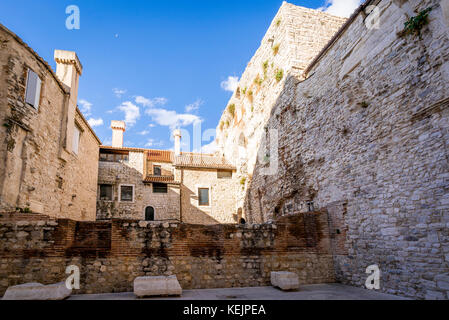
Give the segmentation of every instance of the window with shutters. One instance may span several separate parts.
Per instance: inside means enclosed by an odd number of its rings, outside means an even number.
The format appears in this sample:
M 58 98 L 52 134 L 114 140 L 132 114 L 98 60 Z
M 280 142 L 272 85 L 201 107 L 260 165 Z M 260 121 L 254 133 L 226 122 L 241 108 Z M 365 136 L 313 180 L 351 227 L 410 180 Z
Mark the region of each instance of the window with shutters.
M 120 201 L 123 202 L 134 202 L 134 186 L 132 185 L 121 185 L 120 188 Z
M 39 109 L 40 96 L 41 90 L 41 80 L 37 74 L 30 69 L 28 70 L 26 88 L 25 98 L 25 102 L 37 110 Z

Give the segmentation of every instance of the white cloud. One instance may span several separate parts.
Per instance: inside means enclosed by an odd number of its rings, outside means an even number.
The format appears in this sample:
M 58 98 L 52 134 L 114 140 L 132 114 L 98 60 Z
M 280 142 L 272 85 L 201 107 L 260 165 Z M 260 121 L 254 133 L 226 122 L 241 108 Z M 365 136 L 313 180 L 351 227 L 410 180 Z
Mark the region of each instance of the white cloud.
M 177 127 L 184 127 L 193 124 L 198 123 L 203 121 L 199 116 L 191 114 L 179 114 L 175 111 L 172 111 L 164 109 L 147 109 L 146 112 L 158 125 L 170 127 L 171 129 L 175 129 Z
M 121 111 L 125 113 L 125 120 L 124 120 L 129 127 L 133 126 L 140 117 L 140 110 L 138 106 L 129 101 L 125 102 L 124 102 L 118 107 L 117 108 Z
M 193 112 L 199 110 L 199 109 L 204 103 L 204 101 L 200 99 L 197 99 L 194 103 L 190 104 L 185 107 L 185 111 L 188 113 Z
M 149 130 L 145 130 L 138 133 L 138 134 L 143 136 L 146 135 L 147 135 L 151 132 Z
M 88 121 L 88 122 L 91 127 L 96 127 L 101 126 L 105 123 L 104 122 L 102 118 L 97 119 L 91 118 Z
M 221 88 L 226 91 L 234 92 L 237 88 L 239 83 L 239 79 L 238 77 L 230 76 L 225 81 L 221 82 Z
M 166 98 L 162 97 L 158 97 L 151 99 L 146 98 L 142 96 L 138 96 L 135 98 L 135 102 L 145 107 L 149 107 L 151 108 L 160 105 L 165 105 L 168 101 Z
M 215 139 L 214 141 L 209 144 L 206 145 L 202 147 L 202 153 L 209 154 L 213 154 L 217 151 L 217 147 Z
M 320 10 L 330 14 L 347 18 L 351 16 L 351 15 L 363 1 L 364 0 L 326 0 L 325 6 L 318 9 L 319 10 Z
M 121 98 L 127 91 L 123 89 L 115 88 L 113 90 L 114 95 L 118 98 Z
M 80 109 L 82 113 L 86 116 L 90 116 L 91 115 L 91 111 L 93 104 L 86 100 L 82 99 L 80 101 L 79 99 L 79 104 L 81 107 Z
M 163 141 L 157 141 L 153 139 L 148 139 L 146 145 L 145 143 L 145 147 L 161 147 L 165 144 L 164 143 Z

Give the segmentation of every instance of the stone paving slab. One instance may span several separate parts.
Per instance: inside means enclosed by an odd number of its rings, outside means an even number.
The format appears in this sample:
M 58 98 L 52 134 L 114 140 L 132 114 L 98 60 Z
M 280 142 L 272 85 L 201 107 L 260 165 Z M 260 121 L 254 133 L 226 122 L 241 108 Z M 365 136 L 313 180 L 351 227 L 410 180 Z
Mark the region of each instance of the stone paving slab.
M 232 288 L 219 289 L 184 290 L 181 297 L 149 298 L 138 300 L 406 300 L 406 298 L 401 297 L 349 286 L 338 284 L 321 284 L 317 285 L 309 285 L 301 286 L 299 291 L 293 292 L 284 292 L 273 287 Z M 116 294 L 73 295 L 68 300 L 135 300 L 137 299 L 133 293 L 119 293 Z

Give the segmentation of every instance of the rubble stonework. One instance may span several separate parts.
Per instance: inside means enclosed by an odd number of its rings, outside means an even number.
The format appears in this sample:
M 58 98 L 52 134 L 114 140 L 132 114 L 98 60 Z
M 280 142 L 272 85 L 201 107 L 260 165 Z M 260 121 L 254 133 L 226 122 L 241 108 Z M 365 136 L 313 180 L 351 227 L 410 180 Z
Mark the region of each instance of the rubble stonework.
M 218 225 L 210 226 L 125 220 L 114 220 L 110 222 L 77 222 L 69 220 L 20 220 L 17 216 L 0 219 L 0 296 L 11 286 L 34 282 L 49 284 L 65 281 L 68 276 L 65 271 L 68 266 L 75 265 L 80 268 L 80 290 L 74 290 L 74 294 L 93 293 L 132 292 L 135 278 L 147 276 L 177 276 L 182 289 L 222 288 L 270 285 L 272 271 L 288 271 L 297 274 L 301 284 L 334 282 L 333 264 L 326 212 L 316 212 L 282 218 L 274 224 L 250 225 Z
M 77 84 L 71 89 L 67 84 L 68 79 L 59 79 L 46 62 L 9 30 L 0 25 L 0 116 L 0 211 L 14 211 L 18 208 L 24 211 L 31 211 L 35 213 L 43 213 L 55 217 L 64 217 L 79 220 L 95 220 L 95 199 L 98 168 L 98 147 L 100 142 L 76 106 Z M 38 110 L 25 102 L 28 70 L 34 71 L 42 81 Z M 74 52 L 56 51 L 55 56 L 73 55 L 77 61 L 57 60 L 58 70 L 76 70 L 76 79 L 82 70 Z M 76 125 L 80 131 L 79 152 L 75 155 L 72 151 L 73 130 Z
M 278 137 L 279 168 L 272 176 L 263 173 L 273 157 L 259 160 L 248 184 L 245 206 L 246 214 L 251 222 L 259 223 L 298 211 L 305 212 L 311 206 L 329 209 L 331 234 L 341 236 L 334 243 L 336 279 L 341 282 L 357 286 L 365 285 L 367 266 L 378 265 L 381 271 L 381 292 L 423 299 L 448 299 L 449 259 L 449 167 L 447 146 L 449 142 L 449 42 L 448 17 L 440 6 L 440 1 L 395 1 L 383 0 L 376 4 L 381 12 L 379 29 L 367 29 L 365 14 L 360 12 L 310 66 L 302 78 L 289 73 L 266 124 L 261 125 L 266 141 L 270 142 L 270 130 L 276 130 Z M 403 34 L 404 23 L 412 16 L 430 7 L 434 8 L 429 15 L 429 23 L 421 31 L 421 36 Z M 229 137 L 238 132 L 238 128 L 228 128 Z

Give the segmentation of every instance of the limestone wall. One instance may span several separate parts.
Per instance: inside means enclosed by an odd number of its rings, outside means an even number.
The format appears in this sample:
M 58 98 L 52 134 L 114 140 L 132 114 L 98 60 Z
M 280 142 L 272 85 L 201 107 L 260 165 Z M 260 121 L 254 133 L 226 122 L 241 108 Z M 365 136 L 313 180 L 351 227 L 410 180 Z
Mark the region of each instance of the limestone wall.
M 68 220 L 32 221 L 25 217 L 25 221 L 11 220 L 0 220 L 0 297 L 8 286 L 30 282 L 48 284 L 63 281 L 67 278 L 65 271 L 68 265 L 77 265 L 81 272 L 81 289 L 74 293 L 98 293 L 131 292 L 134 279 L 139 276 L 176 275 L 183 289 L 220 288 L 270 285 L 270 271 L 289 271 L 297 273 L 302 284 L 334 282 L 333 264 L 327 225 L 327 213 L 317 212 L 283 218 L 275 224 L 238 226 L 234 225 L 224 225 L 206 226 L 170 223 L 152 223 L 133 221 L 115 220 L 111 222 L 76 222 Z
M 97 175 L 98 148 L 99 142 L 85 121 L 78 114 L 76 120 L 82 131 L 78 156 L 64 148 L 66 139 L 73 139 L 64 135 L 67 122 L 68 89 L 57 80 L 51 68 L 16 36 L 0 25 L 0 175 L 0 210 L 16 210 L 17 207 L 23 210 L 31 210 L 36 213 L 43 213 L 55 217 L 63 217 L 79 220 L 95 220 L 95 192 Z M 38 110 L 24 103 L 28 67 L 37 73 L 42 81 L 40 105 Z
M 116 219 L 126 219 L 145 220 L 145 207 L 152 206 L 155 210 L 155 220 L 180 220 L 180 190 L 179 186 L 173 185 L 169 185 L 167 194 L 153 193 L 152 183 L 143 183 L 144 175 L 144 152 L 129 152 L 129 163 L 99 162 L 98 184 L 108 184 L 113 186 L 113 201 L 107 201 L 97 200 L 97 219 L 101 220 Z M 119 198 L 119 191 L 120 185 L 130 185 L 134 186 L 134 202 L 121 202 Z
M 237 177 L 246 181 L 252 176 L 261 139 L 264 133 L 264 126 L 269 119 L 272 108 L 283 91 L 285 81 L 289 74 L 299 75 L 347 19 L 332 16 L 319 11 L 300 7 L 284 2 L 279 11 L 273 20 L 257 51 L 249 63 L 240 80 L 239 87 L 230 100 L 217 129 L 217 143 L 220 153 L 224 156 L 238 168 Z M 244 191 L 238 198 L 238 207 L 243 207 Z
M 358 286 L 364 285 L 366 278 L 365 269 L 376 263 L 381 269 L 381 291 L 417 298 L 448 299 L 449 281 L 449 140 L 449 20 L 439 5 L 440 1 L 395 1 L 383 0 L 378 4 L 381 12 L 379 29 L 367 30 L 362 12 L 348 28 L 311 69 L 307 80 L 303 81 L 293 76 L 288 78 L 272 112 L 267 127 L 279 131 L 279 170 L 273 175 L 265 175 L 261 172 L 268 164 L 258 162 L 246 199 L 246 209 L 253 222 L 264 221 L 296 211 L 307 211 L 307 201 L 314 201 L 315 208 L 330 208 L 331 233 L 345 234 L 346 240 L 337 244 L 340 249 L 335 258 L 336 276 L 338 281 Z M 421 35 L 401 35 L 406 19 L 431 6 L 430 24 L 422 29 Z
M 176 171 L 181 171 L 180 175 L 182 180 L 182 221 L 186 223 L 207 225 L 212 224 L 233 224 L 239 222 L 238 209 L 236 205 L 236 199 L 242 187 L 233 172 L 233 178 L 227 179 L 220 179 L 218 178 L 216 169 L 195 169 L 183 168 Z M 199 206 L 198 188 L 205 188 L 209 189 L 209 195 L 210 201 L 209 206 Z

